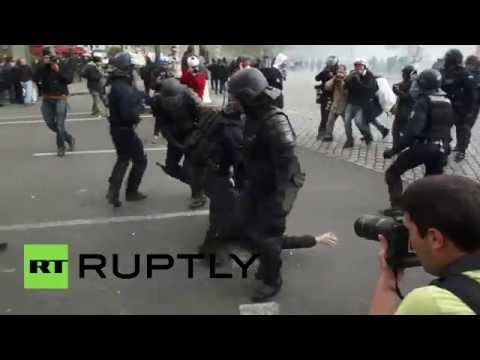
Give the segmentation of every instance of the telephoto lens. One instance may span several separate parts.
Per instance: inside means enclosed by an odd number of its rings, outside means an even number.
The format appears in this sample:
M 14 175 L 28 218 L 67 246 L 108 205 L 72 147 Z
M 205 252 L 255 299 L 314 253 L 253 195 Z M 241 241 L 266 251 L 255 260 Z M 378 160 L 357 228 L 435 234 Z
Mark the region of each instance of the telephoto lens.
M 378 236 L 381 234 L 385 236 L 386 234 L 390 233 L 397 223 L 396 219 L 384 217 L 369 215 L 364 215 L 359 218 L 354 224 L 354 229 L 357 236 L 370 240 L 378 241 Z

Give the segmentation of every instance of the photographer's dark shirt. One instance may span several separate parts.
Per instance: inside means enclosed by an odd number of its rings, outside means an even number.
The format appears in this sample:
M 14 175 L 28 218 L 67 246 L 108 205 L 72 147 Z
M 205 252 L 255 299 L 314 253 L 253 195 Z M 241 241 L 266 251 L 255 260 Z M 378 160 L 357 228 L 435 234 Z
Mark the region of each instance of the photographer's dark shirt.
M 68 88 L 68 84 L 72 83 L 74 75 L 73 68 L 69 65 L 65 63 L 61 63 L 59 66 L 60 70 L 56 72 L 52 70 L 50 64 L 45 64 L 43 68 L 40 71 L 39 76 L 39 80 L 42 84 L 42 90 L 45 95 L 57 96 L 68 95 L 69 93 Z

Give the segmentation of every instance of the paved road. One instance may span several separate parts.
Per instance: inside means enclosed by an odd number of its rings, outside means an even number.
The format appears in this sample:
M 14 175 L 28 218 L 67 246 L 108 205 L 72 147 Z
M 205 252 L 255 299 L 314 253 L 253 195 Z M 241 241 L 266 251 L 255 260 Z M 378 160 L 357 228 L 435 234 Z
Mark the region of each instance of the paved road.
M 155 161 L 164 161 L 164 144 L 149 145 L 154 121 L 146 117 L 139 128 L 140 136 L 152 150 L 148 152 L 149 164 L 142 187 L 149 197 L 144 203 L 129 204 L 114 210 L 104 199 L 108 176 L 115 159 L 114 153 L 94 151 L 113 149 L 105 119 L 86 119 L 91 102 L 88 96 L 73 96 L 70 101 L 72 115 L 67 127 L 78 140 L 78 153 L 68 155 L 62 159 L 44 154 L 55 151 L 54 136 L 41 121 L 38 105 L 30 108 L 10 107 L 0 109 L 0 160 L 3 166 L 0 184 L 2 191 L 2 204 L 0 208 L 0 242 L 9 241 L 9 250 L 0 254 L 0 314 L 238 314 L 240 305 L 247 303 L 253 285 L 252 272 L 247 279 L 241 279 L 239 269 L 228 266 L 220 271 L 233 273 L 233 279 L 209 279 L 209 270 L 198 265 L 195 279 L 188 279 L 185 262 L 177 261 L 171 270 L 155 272 L 153 279 L 146 279 L 144 266 L 138 278 L 129 280 L 114 279 L 108 269 L 106 280 L 91 275 L 79 280 L 76 274 L 78 253 L 101 253 L 107 257 L 110 270 L 112 254 L 120 254 L 120 268 L 124 273 L 133 268 L 133 254 L 145 255 L 151 253 L 194 253 L 207 227 L 206 212 L 192 213 L 187 210 L 189 191 L 187 187 L 167 177 L 153 165 Z M 291 89 L 287 94 L 287 104 L 304 147 L 298 150 L 301 162 L 308 174 L 307 182 L 288 221 L 288 234 L 304 234 L 334 231 L 341 240 L 336 248 L 319 248 L 284 253 L 284 289 L 276 299 L 282 314 L 366 314 L 376 275 L 376 244 L 356 237 L 353 233 L 353 223 L 359 215 L 374 212 L 385 205 L 386 194 L 382 174 L 319 153 L 318 145 L 308 143 L 310 129 L 306 126 L 316 123 L 308 119 L 310 108 L 305 104 L 314 96 L 309 86 L 296 108 L 291 105 Z M 70 247 L 70 288 L 66 290 L 23 290 L 23 247 L 25 243 L 67 243 Z M 405 290 L 423 283 L 429 278 L 419 269 L 407 272 Z

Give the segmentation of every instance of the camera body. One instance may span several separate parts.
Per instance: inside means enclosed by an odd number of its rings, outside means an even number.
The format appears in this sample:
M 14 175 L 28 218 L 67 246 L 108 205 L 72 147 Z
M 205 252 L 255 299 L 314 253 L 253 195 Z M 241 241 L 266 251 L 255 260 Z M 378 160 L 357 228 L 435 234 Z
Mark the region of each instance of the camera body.
M 421 266 L 420 262 L 410 245 L 408 229 L 404 226 L 401 218 L 393 218 L 369 215 L 365 215 L 357 219 L 354 225 L 354 229 L 357 236 L 370 240 L 378 241 L 378 235 L 384 236 L 388 243 L 388 251 L 386 255 L 387 264 L 393 269 L 402 269 Z

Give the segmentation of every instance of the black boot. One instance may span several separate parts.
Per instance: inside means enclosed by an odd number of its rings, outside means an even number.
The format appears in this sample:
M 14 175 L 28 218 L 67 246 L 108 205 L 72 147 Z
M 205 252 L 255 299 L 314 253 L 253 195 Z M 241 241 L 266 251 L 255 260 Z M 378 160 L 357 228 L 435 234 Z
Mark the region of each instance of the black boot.
M 8 245 L 8 243 L 4 242 L 2 243 L 0 243 L 0 251 L 5 251 L 7 249 Z
M 127 191 L 126 194 L 126 198 L 125 200 L 129 202 L 136 202 L 144 200 L 148 197 L 144 194 L 138 191 L 133 192 Z
M 353 139 L 348 139 L 345 143 L 343 147 L 343 149 L 353 148 L 354 147 L 354 143 Z
M 464 160 L 466 155 L 464 154 L 466 153 L 458 151 L 455 155 L 454 160 L 456 162 L 460 162 Z
M 118 190 L 114 190 L 114 189 L 110 184 L 110 186 L 107 192 L 106 198 L 110 204 L 111 204 L 115 207 L 119 207 L 123 204 L 119 201 L 119 192 Z
M 72 137 L 70 140 L 71 141 L 67 144 L 69 145 L 68 151 L 72 152 L 75 151 L 76 142 L 75 138 Z
M 254 294 L 251 298 L 252 303 L 253 302 L 264 302 L 272 298 L 277 294 L 278 294 L 281 289 L 282 285 L 282 281 L 280 278 L 275 284 L 271 285 L 267 284 L 263 282 L 259 284 L 255 290 Z
M 385 139 L 388 135 L 390 131 L 389 129 L 384 127 L 384 128 L 381 129 L 382 138 Z
M 325 135 L 327 136 L 323 137 L 322 142 L 332 142 L 333 140 L 333 136 L 331 135 Z
M 58 148 L 57 155 L 59 157 L 64 157 L 65 155 L 65 148 Z

